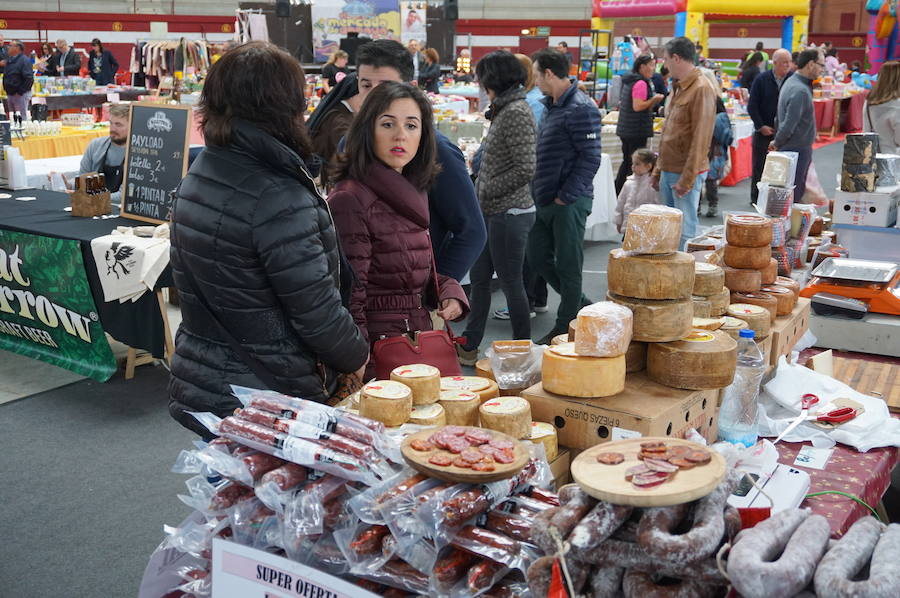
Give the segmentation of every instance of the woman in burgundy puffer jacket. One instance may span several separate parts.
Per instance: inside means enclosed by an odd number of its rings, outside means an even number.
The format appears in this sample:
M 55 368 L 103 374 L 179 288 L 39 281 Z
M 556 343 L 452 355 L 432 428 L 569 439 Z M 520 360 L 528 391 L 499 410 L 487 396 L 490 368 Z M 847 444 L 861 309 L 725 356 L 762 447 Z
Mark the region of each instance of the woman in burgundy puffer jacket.
M 370 93 L 347 134 L 344 154 L 340 155 L 333 179 L 338 182 L 328 199 L 341 243 L 357 279 L 351 296 L 350 309 L 356 323 L 370 343 L 409 332 L 433 329 L 428 308 L 437 308 L 438 315 L 448 321 L 460 320 L 468 310 L 468 301 L 459 283 L 454 279 L 437 274 L 438 296 L 434 296 L 433 256 L 429 234 L 429 210 L 426 192 L 437 173 L 435 135 L 430 103 L 420 91 L 408 84 L 384 82 Z M 366 371 L 366 379 L 374 373 L 374 358 Z

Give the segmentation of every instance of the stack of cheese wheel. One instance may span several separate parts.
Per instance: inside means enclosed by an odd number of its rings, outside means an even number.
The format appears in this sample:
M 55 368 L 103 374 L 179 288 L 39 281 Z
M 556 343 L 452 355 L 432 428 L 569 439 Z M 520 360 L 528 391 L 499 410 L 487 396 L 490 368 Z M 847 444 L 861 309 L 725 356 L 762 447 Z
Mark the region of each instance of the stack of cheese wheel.
M 736 370 L 737 342 L 726 333 L 718 331 L 694 330 L 683 339 L 671 342 L 650 344 L 648 348 L 647 370 L 649 378 L 657 383 L 676 388 L 693 390 L 714 389 L 723 388 L 731 384 Z
M 402 383 L 388 380 L 370 382 L 363 387 L 360 393 L 359 412 L 361 416 L 382 422 L 387 426 L 398 426 L 407 422 L 411 415 L 413 403 L 413 394 L 410 388 Z
M 796 297 L 791 289 L 783 286 L 774 284 L 770 285 L 765 285 L 761 288 L 761 292 L 774 298 L 777 304 L 776 306 L 777 316 L 786 316 L 791 314 L 797 301 Z
M 581 356 L 576 353 L 574 342 L 547 347 L 544 352 L 542 367 L 542 383 L 544 390 L 564 396 L 586 398 L 611 396 L 624 391 L 626 368 L 624 354 L 613 357 L 599 357 Z
M 773 237 L 773 221 L 769 217 L 753 214 L 730 214 L 726 220 L 726 243 L 724 251 L 725 286 L 732 292 L 752 293 L 757 292 L 763 284 L 771 284 L 777 275 L 778 262 L 772 258 L 771 245 Z
M 479 408 L 482 402 L 480 396 L 473 392 L 465 390 L 445 390 L 440 393 L 439 404 L 444 408 L 446 424 L 450 425 L 471 426 L 478 426 L 479 422 Z
M 717 329 L 724 332 L 737 341 L 739 337 L 740 330 L 748 328 L 748 325 L 746 321 L 730 316 L 725 316 L 723 324 Z
M 640 254 L 662 254 L 671 253 L 679 250 L 683 216 L 681 210 L 656 204 L 646 204 L 640 206 L 630 213 L 626 220 L 623 244 L 623 250 Z
M 769 336 L 771 331 L 771 319 L 770 312 L 764 307 L 752 304 L 737 303 L 733 303 L 728 307 L 727 314 L 728 316 L 742 320 L 747 323 L 747 327 L 753 330 L 755 334 L 754 338 L 757 342 L 763 340 Z
M 440 379 L 440 372 L 436 367 L 425 364 L 412 364 L 395 368 L 390 375 L 392 381 L 399 382 L 410 388 L 413 396 L 413 405 L 426 405 L 438 403 L 441 388 Z
M 703 262 L 695 262 L 695 271 L 693 291 L 693 300 L 695 311 L 695 317 L 704 318 L 723 316 L 730 301 L 729 291 L 725 286 L 725 272 L 720 266 Z
M 615 357 L 626 353 L 632 337 L 633 316 L 631 310 L 613 302 L 599 302 L 584 307 L 577 313 L 574 345 L 576 354 L 583 356 L 600 357 Z
M 695 262 L 691 255 L 678 251 L 665 254 L 632 254 L 620 249 L 610 251 L 608 266 L 608 299 L 630 309 L 633 314 L 633 339 L 642 342 L 664 342 L 679 339 L 689 333 L 694 315 L 693 291 Z
M 734 292 L 731 297 L 732 303 L 747 304 L 756 305 L 765 308 L 770 313 L 770 324 L 774 324 L 777 314 L 777 300 L 769 294 L 761 292 Z

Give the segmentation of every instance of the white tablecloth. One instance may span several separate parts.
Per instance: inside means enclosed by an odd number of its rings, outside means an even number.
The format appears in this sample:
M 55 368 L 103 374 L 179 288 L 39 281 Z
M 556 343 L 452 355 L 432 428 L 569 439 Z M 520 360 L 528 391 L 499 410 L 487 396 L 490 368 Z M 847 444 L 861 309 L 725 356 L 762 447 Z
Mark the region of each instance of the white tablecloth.
M 79 171 L 82 156 L 79 155 L 51 158 L 27 160 L 25 162 L 27 177 L 28 187 L 39 189 L 49 189 L 51 188 L 48 176 L 51 172 L 58 172 L 64 174 L 68 181 L 72 181 Z
M 731 120 L 734 140 L 732 146 L 737 147 L 739 140 L 746 138 L 751 137 L 754 131 L 753 120 L 748 119 Z
M 616 229 L 614 222 L 616 203 L 616 197 L 614 183 L 614 175 L 611 158 L 609 154 L 603 152 L 601 164 L 594 178 L 594 194 L 592 210 L 586 221 L 585 240 L 590 241 L 619 241 L 621 236 Z

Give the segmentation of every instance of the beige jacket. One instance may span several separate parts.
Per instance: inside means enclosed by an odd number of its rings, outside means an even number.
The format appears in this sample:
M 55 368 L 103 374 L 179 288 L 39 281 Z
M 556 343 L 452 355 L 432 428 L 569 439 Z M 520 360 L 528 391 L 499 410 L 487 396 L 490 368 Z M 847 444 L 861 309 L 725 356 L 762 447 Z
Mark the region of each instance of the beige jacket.
M 674 92 L 666 108 L 666 116 L 661 138 L 659 157 L 655 174 L 661 171 L 681 173 L 679 182 L 683 187 L 692 188 L 698 175 L 709 169 L 708 154 L 715 122 L 716 110 L 716 92 L 709 80 L 702 74 L 699 68 L 695 68 L 687 77 L 673 85 Z

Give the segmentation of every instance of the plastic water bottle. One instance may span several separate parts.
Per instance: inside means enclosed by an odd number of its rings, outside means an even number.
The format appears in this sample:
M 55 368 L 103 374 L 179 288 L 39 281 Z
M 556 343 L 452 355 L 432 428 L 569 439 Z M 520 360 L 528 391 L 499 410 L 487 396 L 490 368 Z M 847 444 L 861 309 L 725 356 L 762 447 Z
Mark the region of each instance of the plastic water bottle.
M 749 447 L 755 445 L 758 439 L 758 429 L 757 418 L 759 389 L 766 367 L 762 352 L 754 340 L 754 330 L 742 329 L 739 334 L 736 372 L 732 383 L 725 390 L 719 416 L 718 439 L 737 444 L 742 444 Z

